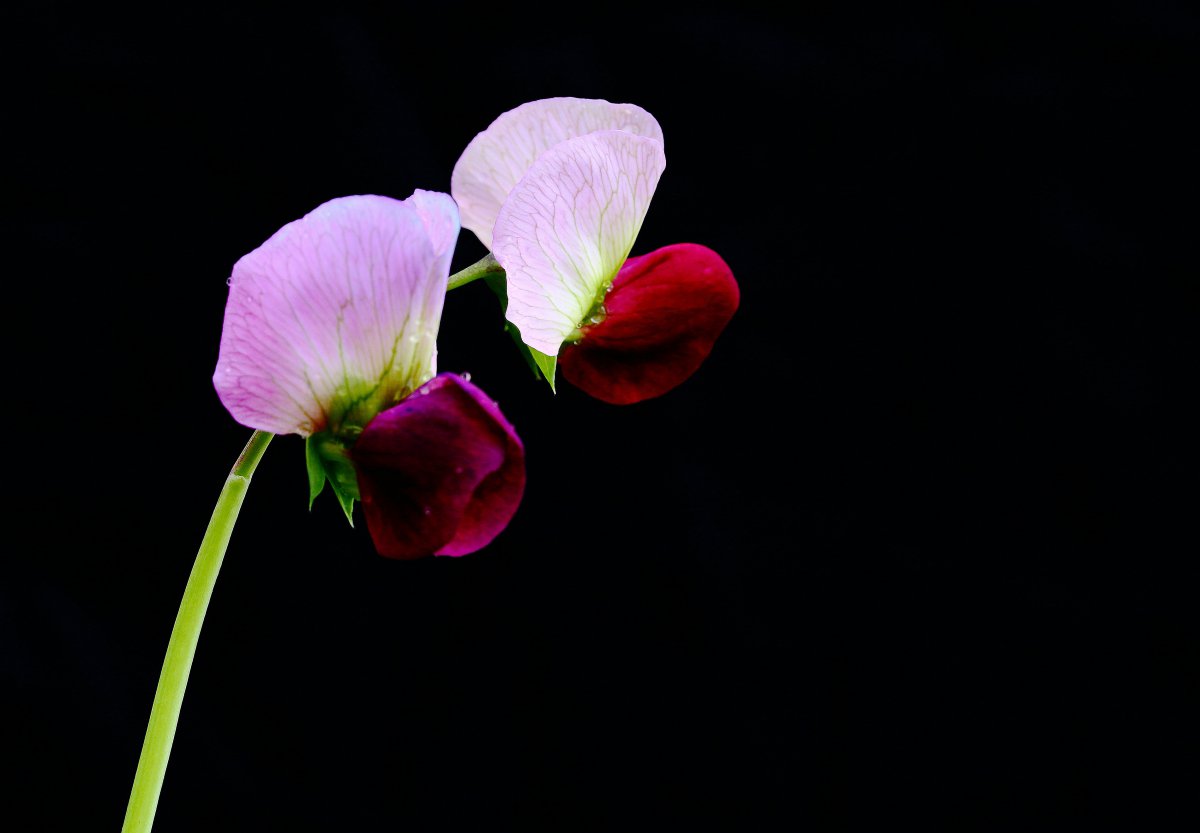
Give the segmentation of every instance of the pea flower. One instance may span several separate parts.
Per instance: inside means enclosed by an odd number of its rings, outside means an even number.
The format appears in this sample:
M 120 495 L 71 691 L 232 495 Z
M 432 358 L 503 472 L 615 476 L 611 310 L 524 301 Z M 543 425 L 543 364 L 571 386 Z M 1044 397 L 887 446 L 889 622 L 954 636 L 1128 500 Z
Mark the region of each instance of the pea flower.
M 334 199 L 284 227 L 234 265 L 213 381 L 220 400 L 238 422 L 255 429 L 227 477 L 198 550 L 169 641 L 121 833 L 150 833 L 199 636 L 225 552 L 253 474 L 274 433 L 305 436 L 310 505 L 328 484 L 352 523 L 354 501 L 361 501 L 375 549 L 387 557 L 460 556 L 485 547 L 508 525 L 523 496 L 525 481 L 524 446 L 496 404 L 464 376 L 436 373 L 437 338 L 446 291 L 482 277 L 502 296 L 509 329 L 535 368 L 553 387 L 560 356 L 565 377 L 595 397 L 621 405 L 657 396 L 680 384 L 700 366 L 739 305 L 738 287 L 728 266 L 715 252 L 695 244 L 675 244 L 635 258 L 629 256 L 665 164 L 662 130 L 652 116 L 635 105 L 561 97 L 529 103 L 502 115 L 470 143 L 453 172 L 453 196 L 420 190 L 404 201 L 369 195 Z M 492 253 L 451 278 L 448 271 L 461 224 L 473 230 Z
M 456 374 L 436 375 L 436 343 L 452 254 L 459 231 L 459 212 L 449 195 L 419 190 L 403 202 L 380 196 L 351 196 L 332 200 L 284 227 L 233 267 L 214 383 L 221 401 L 239 423 L 262 431 L 306 436 L 311 502 L 328 481 L 350 519 L 354 500 L 361 499 L 372 541 L 381 555 L 403 559 L 432 554 L 459 556 L 482 548 L 506 527 L 521 499 L 525 479 L 523 446 L 511 425 L 482 390 Z
M 557 364 L 569 381 L 597 398 L 616 404 L 628 404 L 661 395 L 684 381 L 701 365 L 738 306 L 740 291 L 728 265 L 714 251 L 696 244 L 675 244 L 639 257 L 628 258 L 665 165 L 663 134 L 657 121 L 639 106 L 576 98 L 553 98 L 529 102 L 503 114 L 470 142 L 453 171 L 452 192 L 461 212 L 463 226 L 475 232 L 506 273 L 507 319 L 516 328 L 552 387 Z

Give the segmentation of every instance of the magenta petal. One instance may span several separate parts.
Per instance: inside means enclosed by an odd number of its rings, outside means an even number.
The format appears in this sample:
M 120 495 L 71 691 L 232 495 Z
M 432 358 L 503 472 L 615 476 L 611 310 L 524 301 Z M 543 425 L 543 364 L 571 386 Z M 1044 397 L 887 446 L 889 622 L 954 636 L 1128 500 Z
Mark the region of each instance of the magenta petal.
M 728 265 L 711 248 L 685 243 L 664 247 L 646 255 L 627 259 L 621 268 L 605 301 L 606 316 L 600 323 L 584 327 L 582 340 L 563 347 L 557 363 L 565 379 L 597 398 L 615 404 L 628 404 L 659 396 L 683 382 L 700 366 L 738 307 L 739 289 Z
M 515 431 L 496 406 L 481 390 L 455 374 L 442 374 L 429 381 L 400 403 L 376 416 L 367 426 L 351 450 L 367 525 L 378 553 L 387 557 L 409 559 L 432 554 L 458 556 L 483 548 L 507 526 L 521 501 L 525 481 L 524 448 Z

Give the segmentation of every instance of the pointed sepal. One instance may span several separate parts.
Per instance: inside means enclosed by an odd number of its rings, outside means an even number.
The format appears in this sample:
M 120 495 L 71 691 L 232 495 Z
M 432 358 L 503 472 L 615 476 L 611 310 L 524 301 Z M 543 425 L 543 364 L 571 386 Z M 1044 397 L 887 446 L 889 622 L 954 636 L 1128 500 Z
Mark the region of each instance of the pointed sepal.
M 324 466 L 317 452 L 314 436 L 305 437 L 305 453 L 306 467 L 309 484 L 309 508 L 310 512 L 317 496 L 323 491 L 327 478 Z
M 556 393 L 555 384 L 557 357 L 556 355 L 547 355 L 534 348 L 530 347 L 529 352 L 533 361 L 550 386 L 552 391 Z
M 550 385 L 552 392 L 556 392 L 555 385 L 556 357 L 543 354 L 527 345 L 518 327 L 506 319 L 504 329 L 511 337 L 517 349 L 533 374 L 535 379 L 545 379 Z M 484 280 L 500 301 L 502 315 L 506 313 L 508 302 L 505 272 L 490 273 Z
M 327 481 L 351 526 L 355 525 L 353 519 L 354 502 L 360 498 L 356 471 L 345 444 L 325 432 L 306 438 L 306 466 L 309 478 L 310 510 L 315 499 L 322 491 Z

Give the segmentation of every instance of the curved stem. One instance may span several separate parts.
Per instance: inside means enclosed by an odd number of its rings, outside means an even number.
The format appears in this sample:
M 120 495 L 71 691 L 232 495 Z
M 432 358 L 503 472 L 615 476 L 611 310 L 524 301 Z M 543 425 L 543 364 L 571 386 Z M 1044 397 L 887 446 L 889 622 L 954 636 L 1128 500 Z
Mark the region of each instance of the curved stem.
M 267 432 L 255 431 L 233 467 L 219 496 L 187 584 L 170 638 L 160 676 L 123 826 L 122 833 L 148 833 L 151 829 L 172 745 L 186 686 L 204 618 L 229 540 L 253 472 L 273 435 Z
M 491 274 L 504 274 L 504 269 L 490 252 L 482 259 L 449 277 L 448 290 L 455 289 L 481 278 Z

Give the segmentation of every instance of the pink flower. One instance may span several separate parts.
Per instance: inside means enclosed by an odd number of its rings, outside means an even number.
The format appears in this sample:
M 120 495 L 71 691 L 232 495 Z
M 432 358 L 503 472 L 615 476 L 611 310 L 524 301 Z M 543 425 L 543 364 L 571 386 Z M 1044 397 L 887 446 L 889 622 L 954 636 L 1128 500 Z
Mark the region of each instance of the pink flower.
M 739 304 L 738 286 L 728 266 L 710 249 L 685 243 L 627 261 L 665 164 L 663 134 L 656 120 L 641 107 L 598 100 L 555 98 L 527 103 L 501 115 L 469 144 L 455 167 L 451 189 L 462 213 L 463 225 L 476 233 L 507 273 L 507 315 L 553 385 L 556 356 L 569 380 L 600 399 L 625 404 L 660 395 L 689 377 L 705 358 Z
M 381 554 L 402 559 L 431 554 L 461 555 L 484 547 L 509 523 L 524 489 L 524 451 L 518 436 L 493 402 L 475 386 L 455 375 L 436 376 L 436 340 L 459 219 L 455 204 L 446 194 L 418 191 L 403 202 L 375 195 L 334 199 L 285 227 L 234 265 L 214 383 L 222 402 L 238 422 L 260 430 L 306 436 L 312 498 L 329 482 L 350 518 L 353 502 L 361 496 L 372 540 Z

